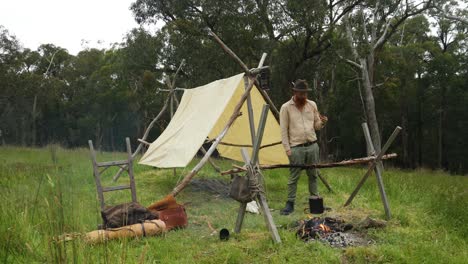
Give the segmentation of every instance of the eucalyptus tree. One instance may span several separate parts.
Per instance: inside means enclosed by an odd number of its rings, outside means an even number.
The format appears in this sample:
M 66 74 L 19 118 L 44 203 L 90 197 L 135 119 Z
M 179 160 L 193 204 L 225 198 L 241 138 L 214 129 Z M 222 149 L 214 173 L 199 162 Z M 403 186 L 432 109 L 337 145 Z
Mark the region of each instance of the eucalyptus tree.
M 343 17 L 363 0 L 355 0 L 305 1 L 293 0 L 246 0 L 238 1 L 192 0 L 182 1 L 170 0 L 166 1 L 144 0 L 137 0 L 131 7 L 138 23 L 155 23 L 161 20 L 165 22 L 163 29 L 165 33 L 167 62 L 176 66 L 182 59 L 186 59 L 188 65 L 183 69 L 191 76 L 192 84 L 202 84 L 240 71 L 238 66 L 229 59 L 209 38 L 203 30 L 206 26 L 217 34 L 250 66 L 256 65 L 263 51 L 269 53 L 268 59 L 273 71 L 273 83 L 282 89 L 273 92 L 273 99 L 283 99 L 287 94 L 287 88 L 292 80 L 299 77 L 313 79 L 322 53 L 330 47 L 336 25 L 340 22 Z
M 466 9 L 468 5 L 468 0 L 440 0 L 435 2 L 435 9 L 432 14 L 437 17 L 444 18 L 451 21 L 454 21 L 468 25 L 468 10 Z
M 379 126 L 376 114 L 374 94 L 373 90 L 378 84 L 375 78 L 375 69 L 377 65 L 378 57 L 378 53 L 382 50 L 389 39 L 407 19 L 413 16 L 418 15 L 433 7 L 433 0 L 417 0 L 401 1 L 371 0 L 364 3 L 352 12 L 347 14 L 345 22 L 347 39 L 352 52 L 352 56 L 344 59 L 351 65 L 357 68 L 360 72 L 362 80 L 366 115 L 373 143 L 377 152 L 381 150 L 381 140 Z
M 18 94 L 17 92 L 18 84 L 17 73 L 21 71 L 21 63 L 19 58 L 21 53 L 21 45 L 17 38 L 4 27 L 0 25 L 0 124 L 1 138 L 2 142 L 9 142 L 18 139 L 19 132 L 16 125 L 17 121 L 13 118 L 19 110 L 16 107 L 16 100 Z

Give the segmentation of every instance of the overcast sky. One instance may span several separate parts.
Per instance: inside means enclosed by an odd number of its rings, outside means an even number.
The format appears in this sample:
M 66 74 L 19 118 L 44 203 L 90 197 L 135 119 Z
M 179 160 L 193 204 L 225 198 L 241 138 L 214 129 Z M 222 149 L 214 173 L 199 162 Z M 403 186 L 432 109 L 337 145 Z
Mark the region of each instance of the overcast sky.
M 35 50 L 40 44 L 51 43 L 66 49 L 72 54 L 76 54 L 83 49 L 82 40 L 88 41 L 87 47 L 109 48 L 112 43 L 117 42 L 121 42 L 126 32 L 138 26 L 133 17 L 129 7 L 134 0 L 0 0 L 0 25 L 3 25 L 9 32 L 17 37 L 24 47 Z M 104 42 L 98 45 L 99 40 Z

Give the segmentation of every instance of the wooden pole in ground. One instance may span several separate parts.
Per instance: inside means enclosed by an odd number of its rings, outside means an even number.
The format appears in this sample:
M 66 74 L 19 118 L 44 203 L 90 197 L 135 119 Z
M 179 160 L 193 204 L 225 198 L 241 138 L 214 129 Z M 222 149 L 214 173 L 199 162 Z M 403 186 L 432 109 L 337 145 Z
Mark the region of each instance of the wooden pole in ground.
M 250 158 L 245 148 L 241 148 L 241 153 L 244 160 L 248 175 L 249 179 L 255 183 L 259 189 L 257 193 L 255 198 L 260 205 L 263 214 L 265 219 L 265 222 L 271 234 L 273 241 L 277 243 L 281 243 L 281 239 L 280 237 L 269 208 L 267 201 L 265 197 L 264 190 L 262 183 L 262 179 L 260 179 L 261 174 L 257 167 L 259 155 L 259 147 L 263 138 L 264 130 L 268 113 L 269 107 L 268 105 L 264 105 L 258 127 L 256 138 L 253 144 L 252 157 Z M 234 231 L 238 234 L 240 232 L 245 214 L 245 203 L 241 203 Z
M 272 216 L 265 196 L 263 184 L 262 185 L 263 179 L 258 178 L 262 175 L 259 171 L 253 175 L 251 175 L 257 179 L 255 179 L 261 190 L 257 195 L 256 199 L 260 205 L 267 226 L 274 242 L 281 243 L 281 239 L 280 237 Z M 259 148 L 261 144 L 266 124 L 266 120 L 268 115 L 269 105 L 265 105 L 262 111 L 261 119 L 259 123 L 257 136 L 254 145 L 252 152 L 252 159 L 250 164 L 255 170 L 260 170 L 255 166 L 258 164 L 259 156 Z
M 127 136 L 126 139 L 126 144 L 127 152 L 128 158 L 127 156 L 128 162 L 128 172 L 130 180 L 130 185 L 132 200 L 132 202 L 137 202 L 136 187 L 134 178 L 133 165 L 133 155 L 132 155 L 130 139 Z
M 387 220 L 391 219 L 391 213 L 387 197 L 385 190 L 383 181 L 382 176 L 382 170 L 383 166 L 381 161 L 379 161 L 374 170 L 376 176 L 379 189 Z M 367 123 L 363 122 L 362 125 L 363 130 L 366 141 L 368 151 L 368 155 L 374 155 L 375 153 L 375 149 L 373 144 L 372 141 Z
M 254 144 L 256 136 L 254 119 L 252 103 L 251 102 L 251 98 L 250 93 L 247 98 L 247 103 L 249 122 L 250 131 L 252 148 L 255 148 Z M 243 202 L 241 202 L 239 209 L 235 227 L 235 233 L 239 233 L 242 225 L 247 205 L 247 203 Z M 266 53 L 263 53 L 260 61 L 258 65 L 258 68 L 262 67 L 264 62 L 267 55 Z M 246 74 L 244 77 L 244 82 L 245 88 L 247 88 L 248 80 L 248 78 Z
M 348 206 L 352 201 L 358 192 L 369 176 L 383 156 L 390 146 L 402 128 L 398 126 L 397 126 L 385 144 L 381 151 L 370 165 L 366 173 L 356 187 L 344 205 L 344 206 Z
M 333 193 L 333 191 L 331 187 L 324 177 L 321 175 L 320 171 L 317 170 L 317 174 L 318 176 L 324 184 L 329 191 L 329 192 Z
M 255 122 L 253 112 L 252 102 L 250 94 L 247 97 L 247 111 L 249 115 L 250 138 L 251 139 L 252 147 L 254 147 L 255 137 Z M 237 220 L 242 222 L 240 224 L 241 225 L 244 218 L 245 210 L 247 207 L 247 203 L 241 203 L 239 210 L 239 214 Z M 264 62 L 267 55 L 266 53 L 263 53 L 257 68 L 258 68 L 262 67 Z M 246 74 L 245 76 L 244 74 L 244 87 L 246 90 L 249 83 L 249 79 Z

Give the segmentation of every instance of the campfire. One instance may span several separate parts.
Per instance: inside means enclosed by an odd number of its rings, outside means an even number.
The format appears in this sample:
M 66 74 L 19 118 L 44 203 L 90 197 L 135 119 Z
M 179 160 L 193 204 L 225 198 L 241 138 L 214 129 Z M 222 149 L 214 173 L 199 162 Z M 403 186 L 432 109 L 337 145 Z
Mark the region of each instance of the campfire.
M 320 241 L 329 244 L 334 247 L 345 247 L 354 245 L 355 239 L 353 233 L 345 233 L 353 228 L 352 224 L 345 223 L 343 220 L 329 217 L 319 218 L 321 217 L 314 217 L 307 220 L 303 220 L 299 221 L 299 226 L 295 235 L 300 238 L 306 242 L 316 241 Z
M 344 220 L 328 217 L 322 218 L 318 217 L 313 217 L 312 219 L 299 221 L 299 228 L 297 232 L 297 236 L 304 240 L 319 239 L 327 236 L 331 234 L 331 233 L 348 231 L 354 227 L 350 224 L 345 224 Z

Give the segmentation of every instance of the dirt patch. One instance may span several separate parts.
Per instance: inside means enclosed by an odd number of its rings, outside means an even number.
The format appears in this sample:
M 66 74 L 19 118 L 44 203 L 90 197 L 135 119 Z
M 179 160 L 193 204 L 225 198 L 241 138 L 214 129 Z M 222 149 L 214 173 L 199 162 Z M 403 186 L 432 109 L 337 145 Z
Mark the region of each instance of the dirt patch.
M 192 190 L 197 191 L 201 191 L 210 193 L 216 195 L 218 195 L 224 198 L 229 198 L 229 192 L 230 186 L 228 182 L 222 180 L 214 179 L 193 179 L 190 184 Z

